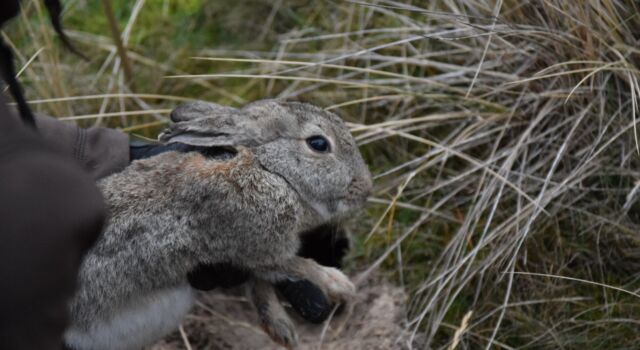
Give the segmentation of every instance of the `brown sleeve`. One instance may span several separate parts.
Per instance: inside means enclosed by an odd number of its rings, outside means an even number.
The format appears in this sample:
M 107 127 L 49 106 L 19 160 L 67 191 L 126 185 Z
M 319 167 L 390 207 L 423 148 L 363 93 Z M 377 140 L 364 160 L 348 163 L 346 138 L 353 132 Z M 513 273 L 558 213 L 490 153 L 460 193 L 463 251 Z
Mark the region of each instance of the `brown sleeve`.
M 57 350 L 62 348 L 62 336 L 68 320 L 68 303 L 74 292 L 79 267 L 84 254 L 101 231 L 106 212 L 102 197 L 94 181 L 70 156 L 61 154 L 29 128 L 25 127 L 6 107 L 0 94 L 0 349 L 43 350 Z
M 54 144 L 65 153 L 73 157 L 83 168 L 89 172 L 94 179 L 98 179 L 120 171 L 129 164 L 129 140 L 127 135 L 115 129 L 93 127 L 93 128 L 84 129 L 72 124 L 43 115 L 37 113 L 36 120 L 38 132 L 48 143 Z

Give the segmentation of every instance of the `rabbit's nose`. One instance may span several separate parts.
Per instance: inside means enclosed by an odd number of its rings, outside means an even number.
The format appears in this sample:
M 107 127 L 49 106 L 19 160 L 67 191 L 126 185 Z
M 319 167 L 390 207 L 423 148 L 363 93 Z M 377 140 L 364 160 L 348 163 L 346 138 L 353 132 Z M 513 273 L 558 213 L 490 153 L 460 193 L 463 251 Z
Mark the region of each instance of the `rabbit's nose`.
M 373 187 L 373 183 L 372 176 L 368 169 L 365 169 L 360 177 L 359 181 L 361 182 L 361 186 L 366 194 L 367 198 L 370 195 Z
M 351 191 L 350 192 L 355 195 L 362 198 L 362 199 L 366 199 L 371 193 L 372 188 L 373 184 L 370 176 L 364 176 L 358 177 L 353 178 L 350 187 Z

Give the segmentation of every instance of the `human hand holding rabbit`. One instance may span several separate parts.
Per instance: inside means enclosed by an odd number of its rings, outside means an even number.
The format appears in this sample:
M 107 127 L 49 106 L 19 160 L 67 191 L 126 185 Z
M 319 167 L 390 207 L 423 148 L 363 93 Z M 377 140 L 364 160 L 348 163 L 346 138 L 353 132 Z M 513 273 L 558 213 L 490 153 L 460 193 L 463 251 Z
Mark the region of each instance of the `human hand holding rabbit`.
M 338 221 L 363 206 L 371 187 L 370 174 L 346 125 L 335 115 L 309 104 L 264 100 L 236 109 L 203 102 L 188 103 L 177 108 L 171 116 L 174 123 L 159 138 L 167 144 L 177 143 L 193 147 L 194 152 L 167 152 L 134 162 L 122 172 L 98 182 L 108 205 L 110 216 L 109 225 L 83 262 L 79 280 L 79 289 L 71 305 L 72 325 L 65 335 L 66 342 L 72 349 L 135 349 L 151 343 L 177 327 L 193 303 L 193 291 L 188 282 L 188 274 L 203 264 L 228 263 L 249 272 L 252 280 L 251 297 L 264 327 L 275 340 L 287 346 L 295 346 L 295 330 L 275 295 L 273 283 L 308 280 L 334 301 L 346 300 L 354 291 L 354 286 L 342 272 L 296 255 L 300 246 L 300 235 L 323 225 Z

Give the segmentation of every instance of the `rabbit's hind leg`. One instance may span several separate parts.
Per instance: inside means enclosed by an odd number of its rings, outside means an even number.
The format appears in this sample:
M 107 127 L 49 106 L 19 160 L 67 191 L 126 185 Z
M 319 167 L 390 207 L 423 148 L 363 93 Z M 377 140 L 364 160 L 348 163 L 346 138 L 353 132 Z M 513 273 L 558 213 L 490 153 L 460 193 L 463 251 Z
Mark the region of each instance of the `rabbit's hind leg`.
M 250 294 L 251 300 L 257 311 L 262 326 L 271 339 L 289 349 L 293 349 L 297 344 L 297 334 L 293 323 L 278 299 L 272 284 L 263 280 L 254 278 L 250 287 Z

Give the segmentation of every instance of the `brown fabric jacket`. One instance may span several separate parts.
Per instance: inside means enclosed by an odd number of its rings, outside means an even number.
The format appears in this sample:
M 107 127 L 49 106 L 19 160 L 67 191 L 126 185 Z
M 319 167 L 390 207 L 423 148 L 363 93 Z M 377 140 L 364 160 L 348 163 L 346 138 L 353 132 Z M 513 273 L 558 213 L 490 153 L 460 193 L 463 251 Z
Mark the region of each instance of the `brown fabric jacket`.
M 127 135 L 117 130 L 106 128 L 92 128 L 86 129 L 80 128 L 73 124 L 65 122 L 41 114 L 36 116 L 36 123 L 39 133 L 45 141 L 55 146 L 65 154 L 71 156 L 89 172 L 94 179 L 98 179 L 122 170 L 129 164 L 129 141 Z
M 95 185 L 95 179 L 120 170 L 126 166 L 129 159 L 127 135 L 108 129 L 83 129 L 43 116 L 37 117 L 38 133 L 26 127 L 8 110 L 0 95 L 0 349 L 25 350 L 58 350 L 62 348 L 62 335 L 67 323 L 67 303 L 74 290 L 77 273 L 82 257 L 101 231 L 106 212 L 101 195 Z

